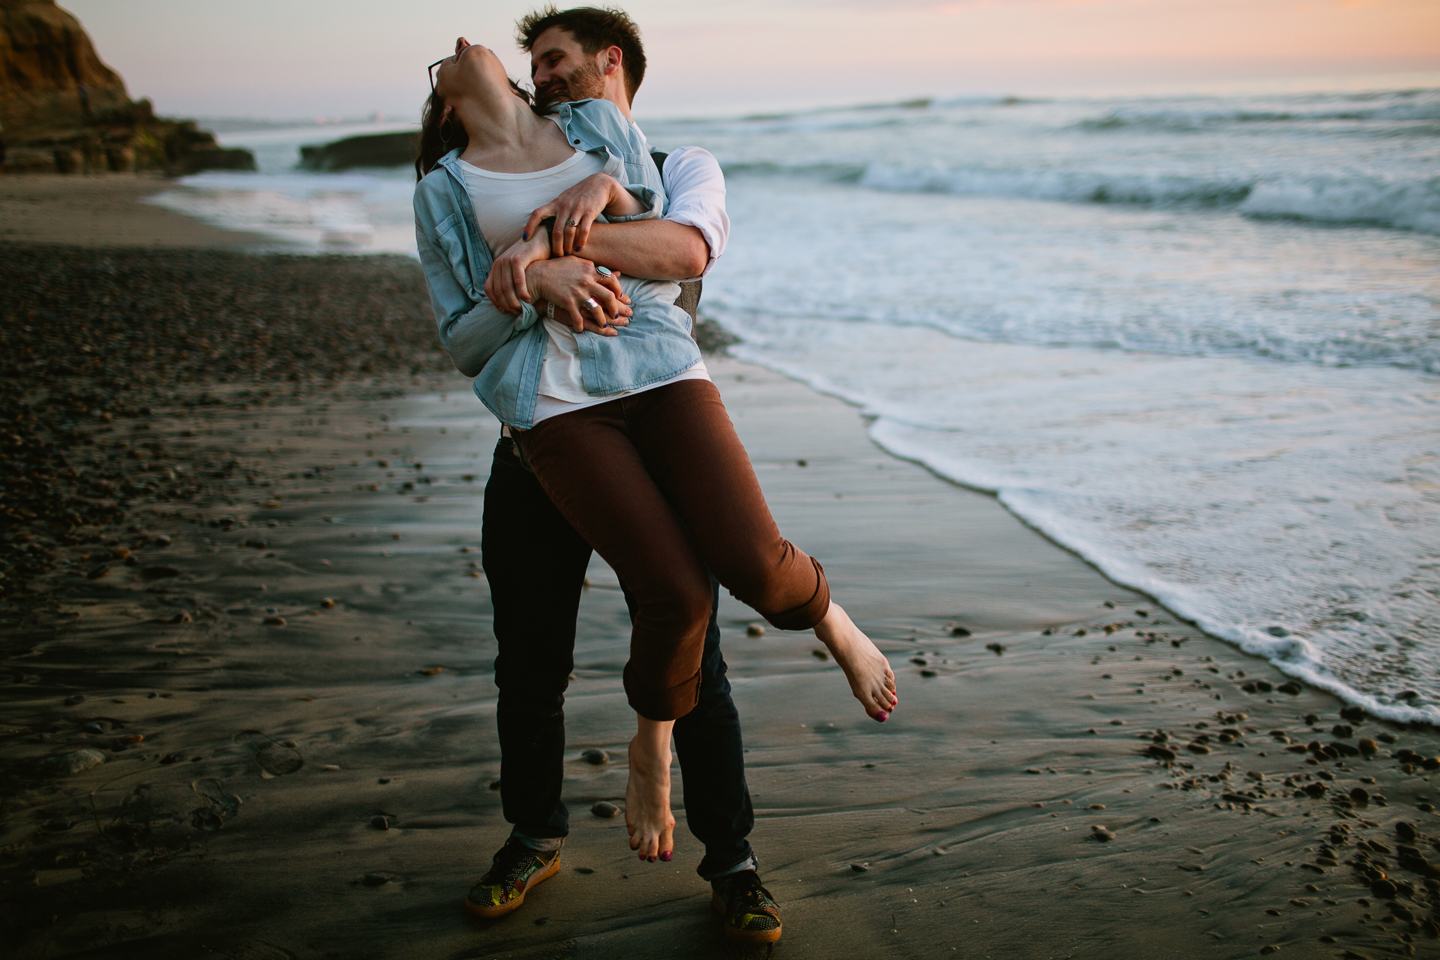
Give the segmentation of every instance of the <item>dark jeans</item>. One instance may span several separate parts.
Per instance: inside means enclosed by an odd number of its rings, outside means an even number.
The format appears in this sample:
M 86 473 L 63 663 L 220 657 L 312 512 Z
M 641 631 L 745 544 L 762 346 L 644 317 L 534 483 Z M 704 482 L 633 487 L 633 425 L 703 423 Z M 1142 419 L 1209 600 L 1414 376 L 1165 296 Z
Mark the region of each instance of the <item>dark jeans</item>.
M 497 719 L 502 756 L 501 793 L 505 818 L 522 833 L 535 838 L 564 837 L 569 831 L 568 812 L 561 799 L 565 738 L 563 703 L 573 663 L 577 611 L 592 547 L 568 524 L 518 457 L 511 439 L 500 439 L 485 492 L 482 556 L 494 608 L 494 628 L 499 647 L 494 673 L 499 692 Z M 719 644 L 719 630 L 713 605 L 703 649 L 699 697 L 696 707 L 675 723 L 673 734 L 680 764 L 687 825 L 707 850 L 697 872 L 708 879 L 752 855 L 747 838 L 755 821 L 744 772 L 741 732 Z M 712 601 L 718 601 L 718 584 L 712 579 Z

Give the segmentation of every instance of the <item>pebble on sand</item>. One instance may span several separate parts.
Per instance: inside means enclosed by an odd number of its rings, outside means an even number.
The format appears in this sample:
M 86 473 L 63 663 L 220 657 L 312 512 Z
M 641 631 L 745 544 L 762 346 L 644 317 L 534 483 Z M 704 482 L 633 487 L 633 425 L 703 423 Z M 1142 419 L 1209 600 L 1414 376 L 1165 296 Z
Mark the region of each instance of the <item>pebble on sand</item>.
M 997 642 L 993 642 L 986 645 L 985 649 L 993 651 L 997 656 L 1003 654 L 1007 648 L 1006 646 Z
M 378 873 L 368 873 L 363 877 L 362 881 L 366 886 L 377 887 L 390 883 L 390 877 L 384 874 Z
M 1091 828 L 1093 838 L 1100 842 L 1107 842 L 1115 838 L 1115 833 L 1102 825 L 1093 825 Z
M 620 808 L 614 804 L 604 801 L 598 801 L 591 807 L 591 811 L 594 816 L 604 819 L 611 819 L 618 815 Z
M 372 818 L 371 825 L 375 829 L 384 831 L 390 829 L 390 825 L 388 820 L 385 816 L 377 815 Z
M 327 609 L 332 608 L 337 604 L 332 598 L 325 598 L 320 601 L 320 607 Z
M 58 756 L 48 758 L 42 762 L 43 766 L 52 771 L 64 775 L 72 775 L 105 763 L 107 759 L 103 753 L 95 749 L 85 748 Z
M 608 762 L 609 758 L 608 753 L 602 749 L 590 748 L 582 752 L 581 758 L 593 765 L 602 765 Z
M 756 623 L 752 623 L 746 626 L 746 636 L 753 638 L 757 638 L 765 635 L 765 628 L 762 624 Z
M 870 865 L 867 863 L 852 862 L 849 866 L 852 871 L 857 872 L 864 872 L 870 870 Z
M 283 627 L 287 622 L 285 618 L 277 615 L 265 618 L 264 623 L 267 625 Z
M 1378 745 L 1376 741 L 1368 737 L 1363 737 L 1357 742 L 1357 746 L 1363 756 L 1370 756 L 1378 752 Z
M 827 651 L 818 648 L 811 651 L 813 656 L 822 661 L 828 661 L 830 657 Z

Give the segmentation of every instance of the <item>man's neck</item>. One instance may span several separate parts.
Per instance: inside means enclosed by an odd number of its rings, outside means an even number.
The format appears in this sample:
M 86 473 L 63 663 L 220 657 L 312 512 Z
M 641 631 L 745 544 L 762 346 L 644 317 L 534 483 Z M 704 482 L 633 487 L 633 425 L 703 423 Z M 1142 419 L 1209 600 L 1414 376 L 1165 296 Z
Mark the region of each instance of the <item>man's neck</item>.
M 617 70 L 613 76 L 607 77 L 603 99 L 607 100 L 616 105 L 627 120 L 633 121 L 629 99 L 626 93 L 623 77 L 623 72 Z

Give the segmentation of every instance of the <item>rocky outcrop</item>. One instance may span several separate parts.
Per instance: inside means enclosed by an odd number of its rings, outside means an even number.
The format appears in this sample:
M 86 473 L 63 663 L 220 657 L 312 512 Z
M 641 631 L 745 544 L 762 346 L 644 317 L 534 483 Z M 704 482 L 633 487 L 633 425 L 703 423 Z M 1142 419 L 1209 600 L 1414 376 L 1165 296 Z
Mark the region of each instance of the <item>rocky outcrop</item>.
M 0 119 L 7 148 L 6 171 L 69 173 L 155 169 L 178 175 L 205 169 L 254 169 L 254 160 L 248 151 L 221 149 L 210 133 L 198 129 L 194 122 L 156 118 L 149 100 L 131 101 L 122 78 L 102 61 L 77 19 L 50 0 L 0 0 Z
M 356 136 L 321 145 L 302 146 L 300 166 L 304 169 L 328 172 L 340 171 L 358 168 L 373 168 L 407 166 L 414 163 L 418 148 L 418 131 Z
M 77 19 L 50 0 L 0 0 L 0 122 L 10 134 L 72 128 L 83 124 L 88 115 L 115 109 L 130 102 L 122 78 L 102 62 Z

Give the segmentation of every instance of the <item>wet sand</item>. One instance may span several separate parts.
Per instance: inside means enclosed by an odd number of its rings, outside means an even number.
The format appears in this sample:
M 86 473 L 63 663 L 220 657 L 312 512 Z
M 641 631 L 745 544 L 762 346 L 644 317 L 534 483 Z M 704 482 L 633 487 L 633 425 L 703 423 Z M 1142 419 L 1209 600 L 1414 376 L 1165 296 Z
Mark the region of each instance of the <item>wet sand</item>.
M 695 957 L 763 955 L 725 945 L 694 867 L 702 852 L 686 830 L 676 769 L 677 857 L 671 864 L 636 864 L 620 821 L 590 816 L 592 802 L 624 800 L 624 745 L 633 729 L 620 686 L 629 625 L 613 572 L 592 564 L 569 699 L 566 797 L 574 822 L 560 874 L 499 923 L 470 921 L 458 904 L 506 833 L 498 801 L 489 597 L 479 566 L 480 499 L 497 428 L 460 377 L 404 364 L 369 375 L 347 374 L 269 391 L 242 377 L 222 386 L 174 385 L 85 421 L 89 455 L 135 489 L 112 518 L 28 543 L 54 555 L 24 594 L 7 594 L 0 715 L 0 920 L 19 957 Z M 723 642 L 744 726 L 758 822 L 752 838 L 787 927 L 773 957 L 1194 957 L 1423 955 L 1436 948 L 1436 732 L 1341 715 L 1334 697 L 1292 687 L 1271 667 L 1203 636 L 1020 524 L 991 498 L 952 486 L 873 447 L 855 410 L 765 370 L 716 357 L 709 362 L 784 532 L 824 561 L 836 595 L 892 659 L 902 706 L 884 726 L 867 720 L 812 637 L 776 632 L 747 636 L 754 615 L 726 597 Z M 599 767 L 579 757 L 594 746 L 611 754 Z M 167 472 L 194 482 L 142 487 Z
M 203 248 L 229 250 L 285 247 L 283 242 L 257 234 L 223 230 L 140 200 L 174 186 L 170 180 L 147 174 L 106 174 L 85 176 L 23 175 L 0 175 L 0 242 L 7 241 L 78 244 L 92 247 Z

